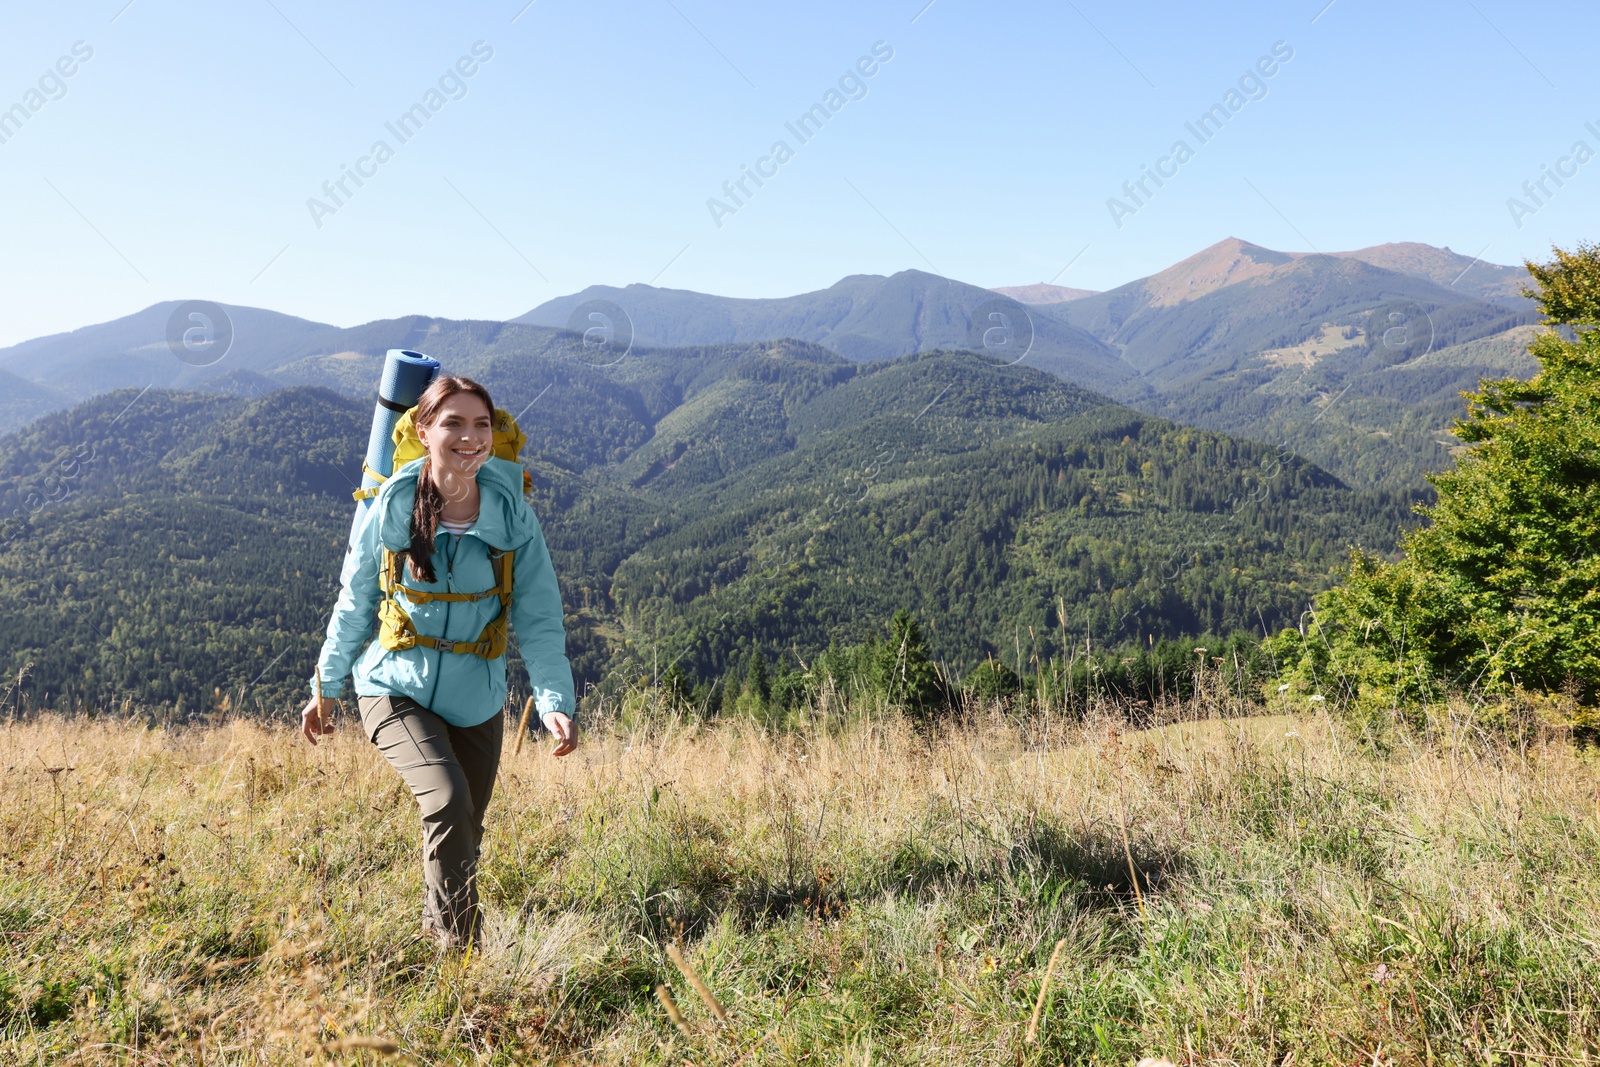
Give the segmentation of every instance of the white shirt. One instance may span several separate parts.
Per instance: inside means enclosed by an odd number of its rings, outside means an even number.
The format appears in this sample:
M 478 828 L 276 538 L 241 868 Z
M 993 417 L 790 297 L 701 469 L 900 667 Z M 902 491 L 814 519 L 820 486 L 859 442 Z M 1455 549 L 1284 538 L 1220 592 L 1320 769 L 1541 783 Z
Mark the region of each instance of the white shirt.
M 471 519 L 464 521 L 455 521 L 440 519 L 438 525 L 451 533 L 459 535 L 465 532 L 473 526 L 477 519 L 476 513 Z

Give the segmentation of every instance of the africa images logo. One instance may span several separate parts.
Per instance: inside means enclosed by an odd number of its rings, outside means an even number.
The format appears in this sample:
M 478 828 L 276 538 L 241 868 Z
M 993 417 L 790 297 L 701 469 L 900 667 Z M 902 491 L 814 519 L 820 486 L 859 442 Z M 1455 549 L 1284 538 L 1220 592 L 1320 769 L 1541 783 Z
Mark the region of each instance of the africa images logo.
M 166 328 L 166 342 L 169 349 L 180 361 L 196 367 L 210 366 L 220 361 L 228 353 L 234 338 L 233 324 L 227 312 L 218 304 L 203 300 L 189 300 L 178 304 L 169 316 Z

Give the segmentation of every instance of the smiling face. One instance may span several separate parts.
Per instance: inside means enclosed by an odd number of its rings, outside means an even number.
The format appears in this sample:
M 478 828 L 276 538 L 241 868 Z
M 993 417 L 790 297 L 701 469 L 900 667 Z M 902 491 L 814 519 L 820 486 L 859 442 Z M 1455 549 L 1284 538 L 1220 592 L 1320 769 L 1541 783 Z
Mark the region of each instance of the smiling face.
M 417 427 L 418 437 L 429 452 L 431 469 L 442 474 L 448 472 L 473 478 L 491 453 L 492 442 L 491 413 L 480 397 L 471 392 L 461 391 L 450 396 L 441 403 L 432 424 Z

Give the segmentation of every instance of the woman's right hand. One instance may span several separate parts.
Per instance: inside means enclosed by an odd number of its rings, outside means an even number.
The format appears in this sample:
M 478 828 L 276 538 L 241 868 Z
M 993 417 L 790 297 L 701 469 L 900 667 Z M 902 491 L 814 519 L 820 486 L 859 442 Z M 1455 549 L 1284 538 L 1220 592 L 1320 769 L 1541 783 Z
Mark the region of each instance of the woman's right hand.
M 302 734 L 313 747 L 317 744 L 317 735 L 331 734 L 334 730 L 332 717 L 338 706 L 338 702 L 336 698 L 312 696 L 302 710 Z

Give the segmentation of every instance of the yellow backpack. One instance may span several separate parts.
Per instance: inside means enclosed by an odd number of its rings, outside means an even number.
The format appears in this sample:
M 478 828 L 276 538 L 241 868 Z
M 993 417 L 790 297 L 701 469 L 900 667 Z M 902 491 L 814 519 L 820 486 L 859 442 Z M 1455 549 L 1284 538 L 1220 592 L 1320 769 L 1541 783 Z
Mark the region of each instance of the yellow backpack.
M 402 561 L 407 551 L 396 552 L 384 546 L 379 575 L 380 587 L 385 597 L 379 606 L 380 644 L 388 650 L 405 650 L 419 645 L 443 652 L 474 654 L 486 659 L 497 659 L 505 652 L 512 588 L 514 550 L 489 550 L 496 580 L 495 588 L 475 593 L 443 593 L 416 589 L 402 584 Z M 453 641 L 418 634 L 410 617 L 394 595 L 403 590 L 414 603 L 475 601 L 498 595 L 502 611 L 485 625 L 476 642 Z M 516 462 L 526 438 L 511 415 L 503 409 L 495 408 L 492 417 L 492 455 Z M 414 428 L 415 406 L 403 413 L 392 434 L 396 447 L 393 462 L 394 469 L 427 454 Z M 380 485 L 356 490 L 352 495 L 359 501 L 376 495 L 387 478 L 363 462 L 363 470 L 379 481 Z M 524 494 L 532 491 L 532 476 L 524 470 Z
M 516 462 L 527 439 L 515 419 L 503 409 L 496 407 L 492 415 L 492 455 Z M 416 406 L 411 406 L 399 419 L 391 435 L 396 446 L 391 469 L 397 469 L 406 463 L 424 456 L 427 452 L 415 430 L 414 421 Z M 372 469 L 363 458 L 362 467 L 364 472 L 378 481 L 379 485 L 355 490 L 351 496 L 359 501 L 375 496 L 388 477 Z M 531 475 L 524 470 L 524 494 L 532 492 Z

